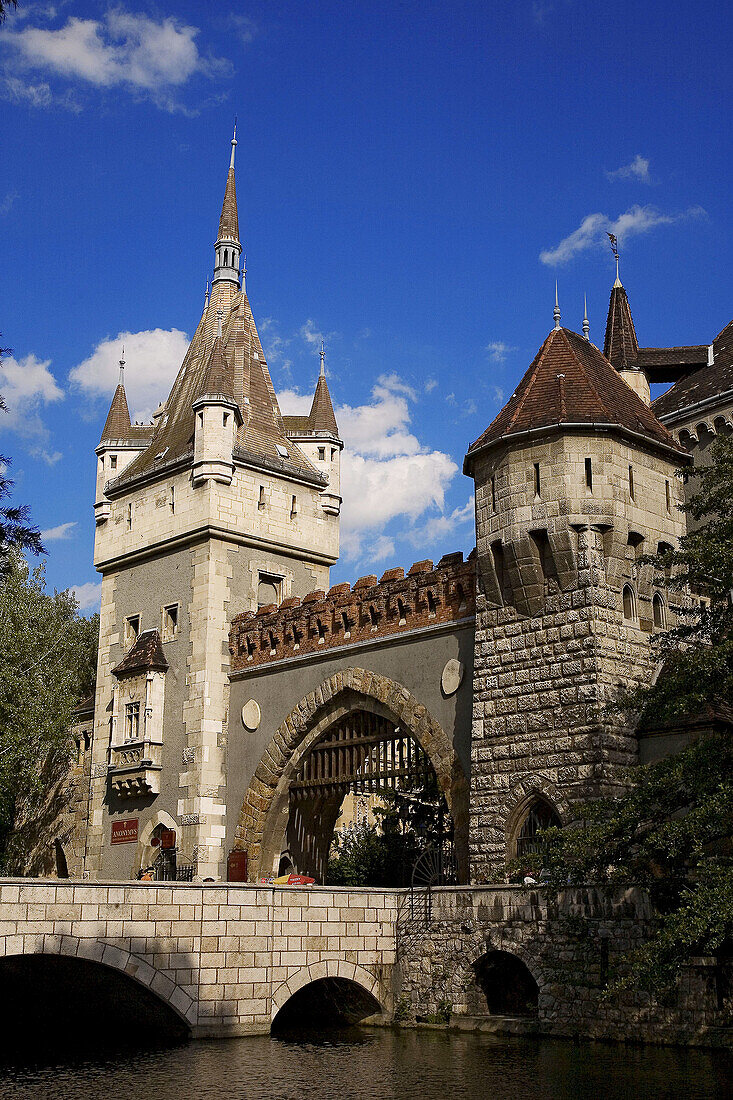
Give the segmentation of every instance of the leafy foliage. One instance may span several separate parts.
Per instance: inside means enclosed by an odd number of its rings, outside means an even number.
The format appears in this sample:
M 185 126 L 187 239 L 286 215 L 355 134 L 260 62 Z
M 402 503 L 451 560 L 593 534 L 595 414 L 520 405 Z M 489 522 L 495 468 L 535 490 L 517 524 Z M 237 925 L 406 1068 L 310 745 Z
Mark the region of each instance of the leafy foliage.
M 680 540 L 680 547 L 650 559 L 668 577 L 668 587 L 686 597 L 675 626 L 659 637 L 657 644 L 666 666 L 654 685 L 620 696 L 615 707 L 640 713 L 642 722 L 667 723 L 674 729 L 682 719 L 704 717 L 709 732 L 679 753 L 630 772 L 628 792 L 621 797 L 598 800 L 580 808 L 570 827 L 545 829 L 540 835 L 540 850 L 521 860 L 554 892 L 571 883 L 594 882 L 612 887 L 634 885 L 646 887 L 659 918 L 656 935 L 631 957 L 626 974 L 611 989 L 633 986 L 651 990 L 670 988 L 690 955 L 728 955 L 733 947 L 733 737 L 733 605 L 733 439 L 718 437 L 711 449 L 713 463 L 683 475 L 699 479 L 698 489 L 685 509 L 698 526 Z
M 45 553 L 38 528 L 30 524 L 30 514 L 27 506 L 4 503 L 10 496 L 13 483 L 6 475 L 6 471 L 10 464 L 10 460 L 7 456 L 0 454 L 0 577 L 9 569 L 9 552 L 11 548 L 16 547 L 22 550 L 28 550 L 35 554 Z M 5 402 L 0 394 L 0 412 L 6 411 Z M 10 349 L 0 348 L 0 362 L 3 355 L 8 353 Z M 4 16 L 2 3 L 0 3 L 0 24 Z
M 10 553 L 7 573 L 0 581 L 0 799 L 0 862 L 8 873 L 29 873 L 40 840 L 47 848 L 53 837 L 54 819 L 59 810 L 72 747 L 70 729 L 73 707 L 91 690 L 96 662 L 98 618 L 86 619 L 79 617 L 73 595 L 69 592 L 47 594 L 43 565 L 32 571 L 16 549 Z

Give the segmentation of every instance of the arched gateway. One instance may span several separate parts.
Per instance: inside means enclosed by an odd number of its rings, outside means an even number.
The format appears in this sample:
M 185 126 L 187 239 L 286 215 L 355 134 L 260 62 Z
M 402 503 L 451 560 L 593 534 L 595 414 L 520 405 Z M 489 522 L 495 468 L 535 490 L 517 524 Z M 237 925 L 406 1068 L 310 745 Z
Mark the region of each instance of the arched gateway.
M 333 733 L 348 719 L 362 731 L 368 726 L 370 715 L 376 731 L 381 722 L 399 730 L 419 748 L 431 765 L 453 821 L 458 880 L 465 883 L 468 876 L 468 781 L 446 732 L 422 704 L 402 685 L 384 676 L 359 668 L 347 668 L 326 679 L 295 706 L 273 736 L 257 768 L 245 796 L 239 818 L 236 844 L 249 852 L 250 878 L 255 879 L 276 869 L 280 855 L 290 841 L 288 825 L 291 812 L 291 789 L 303 785 L 303 766 L 311 750 L 330 735 L 335 753 L 338 745 Z M 308 817 L 301 818 L 301 828 L 315 827 L 316 814 L 320 819 L 320 859 L 330 839 L 338 808 L 313 802 Z M 374 732 L 374 742 L 387 740 L 387 734 Z M 350 746 L 356 743 L 356 737 L 349 739 Z M 361 768 L 365 759 L 362 749 Z

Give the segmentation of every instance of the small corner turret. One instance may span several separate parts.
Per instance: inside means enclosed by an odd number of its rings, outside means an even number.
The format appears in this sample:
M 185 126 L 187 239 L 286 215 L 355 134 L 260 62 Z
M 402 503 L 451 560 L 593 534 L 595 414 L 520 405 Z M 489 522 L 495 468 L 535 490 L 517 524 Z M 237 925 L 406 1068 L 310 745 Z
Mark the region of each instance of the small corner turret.
M 124 384 L 124 347 L 119 362 L 119 378 L 101 436 L 100 442 L 95 451 L 98 457 L 94 511 L 97 525 L 104 523 L 110 518 L 111 504 L 105 492 L 106 484 L 118 477 L 135 456 L 148 446 L 153 432 L 152 425 L 132 425 Z
M 242 414 L 233 392 L 232 373 L 227 360 L 223 344 L 221 324 L 222 309 L 217 310 L 218 333 L 211 349 L 205 374 L 203 392 L 191 404 L 195 415 L 194 440 L 194 456 L 192 478 L 194 487 L 210 480 L 231 485 L 234 472 L 233 456 L 236 432 L 243 422 Z
M 321 506 L 326 514 L 336 516 L 340 514 L 341 499 L 340 492 L 340 455 L 343 448 L 327 383 L 325 368 L 325 345 L 322 340 L 320 355 L 320 368 L 309 416 L 287 416 L 283 418 L 287 436 L 295 442 L 318 471 L 328 477 L 328 485 L 321 493 Z

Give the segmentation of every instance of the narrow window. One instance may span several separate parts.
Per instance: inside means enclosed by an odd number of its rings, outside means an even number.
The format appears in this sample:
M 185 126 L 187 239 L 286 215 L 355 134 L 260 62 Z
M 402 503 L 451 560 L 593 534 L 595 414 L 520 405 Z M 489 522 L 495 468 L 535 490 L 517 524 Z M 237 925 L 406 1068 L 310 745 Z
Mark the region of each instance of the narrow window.
M 406 609 L 402 599 L 398 598 L 398 608 L 399 620 L 398 625 L 406 625 Z
M 540 463 L 534 463 L 534 492 L 536 498 L 540 498 L 541 494 Z
M 351 635 L 350 629 L 350 625 L 347 613 L 343 611 L 341 614 L 343 631 L 343 635 L 344 639 L 349 639 Z
M 302 636 L 302 633 L 297 627 L 293 626 L 293 647 L 294 651 L 299 650 Z
M 326 451 L 325 447 L 318 447 L 318 457 L 319 461 L 325 461 Z
M 169 504 L 171 513 L 175 513 L 175 487 L 171 485 L 170 490 L 170 499 Z
M 125 739 L 129 741 L 139 740 L 140 702 L 132 702 L 125 705 Z
M 253 660 L 255 647 L 254 640 L 251 636 L 247 636 L 246 640 L 247 658 L 248 662 Z
M 317 618 L 318 645 L 321 645 L 325 643 L 325 628 L 321 620 Z
M 435 598 L 433 594 L 428 589 L 427 595 L 428 613 L 431 618 L 436 616 L 437 606 Z
M 127 510 L 127 526 L 130 530 L 132 526 L 132 504 L 129 502 Z
M 628 471 L 629 495 L 631 500 L 634 501 L 634 483 L 633 466 L 629 464 Z
M 136 641 L 140 631 L 140 615 L 131 615 L 125 620 L 124 637 L 124 645 L 127 649 Z
M 655 593 L 652 603 L 653 613 L 653 621 L 655 629 L 662 630 L 666 628 L 666 611 L 664 601 L 662 597 L 659 593 Z
M 274 632 L 269 632 L 270 648 L 270 656 L 276 656 L 277 652 L 277 639 Z
M 623 616 L 626 621 L 635 621 L 635 598 L 633 590 L 630 585 L 624 585 L 622 596 L 623 606 Z
M 110 455 L 110 470 L 117 470 L 117 455 Z
M 162 633 L 163 641 L 170 641 L 175 637 L 178 631 L 178 627 L 179 605 L 177 603 L 163 608 L 162 623 Z
M 335 458 L 337 453 L 337 449 L 335 448 L 331 448 L 331 460 L 333 461 Z
M 671 500 L 670 485 L 669 480 L 665 480 L 665 488 L 666 506 L 666 510 L 668 514 L 671 512 Z
M 228 424 L 229 414 L 225 412 L 223 414 L 223 427 L 226 428 Z
M 496 481 L 495 476 L 491 476 L 491 492 L 492 512 L 496 512 L 497 505 L 496 496 Z
M 266 502 L 265 493 L 265 487 L 262 485 L 260 485 L 259 490 L 258 509 L 262 511 L 265 507 Z
M 228 251 L 226 248 L 224 251 L 224 266 L 228 266 Z
M 373 605 L 370 605 L 369 612 L 372 632 L 376 632 L 378 627 L 379 617 L 377 612 Z
M 291 502 L 291 509 L 290 513 L 291 519 L 297 515 L 297 498 L 293 494 Z
M 282 578 L 266 573 L 260 572 L 258 576 L 258 591 L 257 595 L 258 603 L 258 609 L 271 604 L 279 604 L 281 600 L 281 592 Z
M 204 416 L 203 411 L 199 412 L 199 423 L 201 427 L 203 427 L 204 421 Z
M 591 458 L 585 458 L 585 481 L 586 487 L 589 492 L 593 492 L 593 481 L 592 462 Z

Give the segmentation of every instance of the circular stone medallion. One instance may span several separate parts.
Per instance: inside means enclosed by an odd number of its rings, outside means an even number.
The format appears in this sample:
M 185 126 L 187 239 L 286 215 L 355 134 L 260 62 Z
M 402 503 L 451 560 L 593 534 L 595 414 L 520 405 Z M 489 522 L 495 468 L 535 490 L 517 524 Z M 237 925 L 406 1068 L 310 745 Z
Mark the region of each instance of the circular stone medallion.
M 456 659 L 451 659 L 446 664 L 443 670 L 441 680 L 441 684 L 443 692 L 446 696 L 451 696 L 457 691 L 462 681 L 464 672 L 464 667 L 462 663 Z
M 241 716 L 241 720 L 243 725 L 247 730 L 254 731 L 258 728 L 261 720 L 261 711 L 258 704 L 255 700 L 251 699 L 242 707 Z

